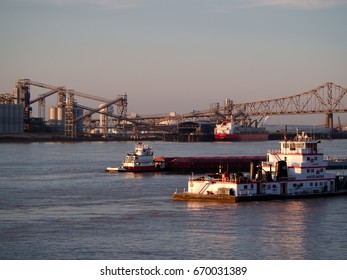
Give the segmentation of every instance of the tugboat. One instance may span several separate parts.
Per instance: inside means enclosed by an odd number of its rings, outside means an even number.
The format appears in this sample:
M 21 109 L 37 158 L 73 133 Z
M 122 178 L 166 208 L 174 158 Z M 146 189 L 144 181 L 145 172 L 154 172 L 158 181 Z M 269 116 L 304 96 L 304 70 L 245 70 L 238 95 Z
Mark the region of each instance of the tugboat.
M 181 193 L 176 192 L 173 196 L 173 200 L 234 202 L 264 200 L 297 198 L 342 195 L 347 195 L 347 176 L 342 176 L 345 178 L 338 178 L 335 174 L 326 172 L 327 163 L 323 158 L 323 153 L 317 148 L 320 141 L 313 139 L 302 133 L 302 135 L 297 135 L 293 141 L 289 141 L 285 140 L 280 142 L 280 149 L 273 149 L 268 151 L 267 156 L 267 162 L 252 161 L 250 164 L 250 173 L 238 173 L 228 174 L 228 172 L 211 175 L 197 176 L 199 177 L 192 176 L 188 181 L 188 190 Z
M 146 172 L 161 171 L 165 169 L 165 161 L 159 159 L 155 159 L 153 153 L 152 149 L 148 144 L 138 143 L 135 145 L 135 149 L 133 153 L 128 153 L 122 162 L 122 167 L 107 167 L 105 171 L 108 172 Z

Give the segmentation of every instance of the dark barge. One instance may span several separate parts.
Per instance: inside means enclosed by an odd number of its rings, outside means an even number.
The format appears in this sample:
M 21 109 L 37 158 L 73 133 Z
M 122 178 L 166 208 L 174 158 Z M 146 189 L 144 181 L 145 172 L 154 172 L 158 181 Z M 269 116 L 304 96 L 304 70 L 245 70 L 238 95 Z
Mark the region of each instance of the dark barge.
M 181 173 L 202 172 L 208 172 L 215 173 L 221 171 L 221 170 L 231 172 L 244 172 L 249 171 L 250 161 L 266 161 L 266 156 L 210 156 L 212 157 L 204 156 L 201 157 L 170 157 L 156 158 L 155 161 L 165 161 L 165 170 L 169 172 Z

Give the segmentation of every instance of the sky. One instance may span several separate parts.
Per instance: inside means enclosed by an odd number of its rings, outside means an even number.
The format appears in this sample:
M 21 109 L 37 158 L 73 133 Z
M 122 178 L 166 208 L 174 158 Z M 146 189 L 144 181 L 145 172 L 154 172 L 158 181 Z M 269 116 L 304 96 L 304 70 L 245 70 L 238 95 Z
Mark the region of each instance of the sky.
M 347 0 L 2 0 L 0 4 L 0 92 L 10 92 L 16 81 L 25 78 L 52 85 L 60 86 L 111 99 L 125 92 L 128 96 L 128 111 L 146 115 L 172 112 L 183 113 L 209 108 L 211 103 L 222 103 L 227 98 L 239 103 L 277 98 L 298 94 L 328 82 L 347 87 Z M 307 119 L 314 119 L 319 123 L 324 123 L 324 116 L 318 115 Z M 95 107 L 82 98 L 79 103 Z M 274 116 L 268 121 L 279 122 Z M 346 113 L 341 119 L 347 122 Z M 55 103 L 57 99 L 53 98 L 49 102 Z M 33 88 L 32 95 L 36 96 Z

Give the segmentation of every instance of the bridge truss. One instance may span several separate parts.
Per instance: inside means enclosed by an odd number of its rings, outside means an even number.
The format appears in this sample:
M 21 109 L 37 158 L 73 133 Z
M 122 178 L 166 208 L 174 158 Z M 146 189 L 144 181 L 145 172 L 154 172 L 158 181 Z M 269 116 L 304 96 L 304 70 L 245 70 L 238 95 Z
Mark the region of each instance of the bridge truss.
M 165 115 L 153 115 L 136 117 L 139 122 L 157 124 L 174 120 L 182 121 L 191 120 L 207 119 L 212 122 L 231 119 L 241 125 L 248 126 L 254 122 L 250 118 L 255 117 L 259 118 L 256 122 L 259 123 L 265 116 L 284 115 L 311 114 L 326 114 L 326 127 L 333 128 L 333 113 L 347 113 L 347 89 L 329 82 L 308 91 L 291 96 L 268 100 L 243 103 L 238 104 L 227 98 L 222 106 L 218 103 L 211 104 L 209 109 L 171 116 Z
M 311 90 L 295 95 L 276 99 L 261 101 L 238 104 L 234 104 L 232 107 L 232 116 L 241 113 L 248 116 L 260 116 L 283 115 L 310 114 L 326 114 L 327 117 L 326 122 L 326 127 L 333 128 L 333 123 L 332 118 L 334 113 L 347 113 L 347 89 L 329 82 Z

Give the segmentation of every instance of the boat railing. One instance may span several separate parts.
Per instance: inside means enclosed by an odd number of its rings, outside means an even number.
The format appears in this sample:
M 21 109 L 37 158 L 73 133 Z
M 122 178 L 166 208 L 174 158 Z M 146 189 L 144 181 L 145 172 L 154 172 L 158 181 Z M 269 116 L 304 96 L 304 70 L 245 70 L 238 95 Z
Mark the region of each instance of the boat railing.
M 287 148 L 283 150 L 285 150 L 285 154 L 323 154 L 324 152 L 324 150 L 322 149 L 310 149 L 312 148 L 298 149 L 292 150 L 289 148 Z M 276 155 L 281 153 L 281 149 L 268 149 L 267 153 L 268 152 L 270 154 Z
M 281 152 L 281 149 L 268 149 L 268 153 L 273 154 L 277 154 Z
M 193 174 L 189 177 L 189 181 L 204 181 L 208 180 L 209 177 L 208 177 L 204 175 L 197 175 Z
M 332 162 L 337 162 L 341 163 L 339 162 L 347 163 L 347 157 L 332 157 L 328 155 L 324 157 L 324 160 Z

